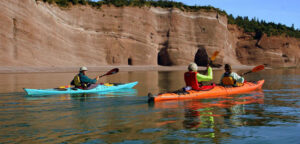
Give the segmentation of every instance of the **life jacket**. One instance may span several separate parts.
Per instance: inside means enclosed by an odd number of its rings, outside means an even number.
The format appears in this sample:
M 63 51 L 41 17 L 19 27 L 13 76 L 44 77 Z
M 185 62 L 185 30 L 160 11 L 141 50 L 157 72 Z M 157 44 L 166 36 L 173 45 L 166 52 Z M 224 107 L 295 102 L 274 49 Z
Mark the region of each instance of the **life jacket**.
M 87 84 L 81 82 L 79 74 L 75 75 L 71 83 L 72 86 L 73 84 L 76 88 L 80 88 L 83 89 L 87 88 Z
M 80 75 L 79 77 L 79 75 L 75 75 L 74 78 L 73 77 L 75 87 L 81 87 Z
M 222 79 L 222 85 L 225 86 L 241 86 L 244 84 L 242 83 L 236 82 L 236 80 L 234 80 L 234 78 L 229 75 L 231 74 L 226 72 L 225 71 L 224 76 Z
M 230 76 L 230 73 L 225 72 L 223 77 L 222 80 L 222 85 L 227 86 L 232 86 L 237 82 L 233 79 L 234 78 Z
M 200 90 L 201 88 L 200 89 L 199 84 L 197 78 L 197 72 L 185 72 L 184 77 L 184 81 L 185 79 L 186 86 L 188 86 L 192 87 L 193 90 Z

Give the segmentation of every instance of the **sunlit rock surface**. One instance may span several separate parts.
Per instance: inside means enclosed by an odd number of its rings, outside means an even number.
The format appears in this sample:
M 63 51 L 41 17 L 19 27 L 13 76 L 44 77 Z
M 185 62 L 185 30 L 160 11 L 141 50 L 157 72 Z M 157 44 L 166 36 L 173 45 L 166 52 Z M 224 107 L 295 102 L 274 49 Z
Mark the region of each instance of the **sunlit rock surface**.
M 292 66 L 299 65 L 300 49 L 300 41 L 294 38 L 280 37 L 269 37 L 263 36 L 258 40 L 253 39 L 251 35 L 245 33 L 233 25 L 227 25 L 227 20 L 226 16 L 220 15 L 215 12 L 207 12 L 203 11 L 195 12 L 184 12 L 178 9 L 168 9 L 149 7 L 125 7 L 103 6 L 99 9 L 88 6 L 76 5 L 69 8 L 60 8 L 54 4 L 52 5 L 38 1 L 32 0 L 6 0 L 0 2 L 0 66 L 83 66 L 126 65 L 186 65 L 194 60 L 200 65 L 206 65 L 208 58 L 217 50 L 221 52 L 214 63 L 220 64 L 229 63 L 233 65 L 246 65 L 267 64 L 271 66 Z

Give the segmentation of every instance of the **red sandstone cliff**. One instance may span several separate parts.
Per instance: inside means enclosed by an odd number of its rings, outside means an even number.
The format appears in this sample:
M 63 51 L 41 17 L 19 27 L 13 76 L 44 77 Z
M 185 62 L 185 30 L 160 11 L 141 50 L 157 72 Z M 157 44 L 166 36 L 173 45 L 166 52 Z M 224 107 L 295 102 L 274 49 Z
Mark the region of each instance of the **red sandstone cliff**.
M 239 61 L 243 64 L 247 65 L 251 65 L 266 64 L 266 65 L 279 67 L 288 66 L 286 67 L 300 65 L 300 41 L 299 39 L 282 36 L 276 36 L 268 37 L 265 35 L 258 39 L 253 39 L 254 34 L 245 33 L 236 26 L 234 25 L 229 25 L 228 28 L 231 34 L 234 35 L 234 41 L 236 48 L 236 55 Z
M 0 3 L 0 66 L 95 66 L 110 65 L 114 64 L 119 65 L 125 65 L 129 64 L 136 65 L 185 65 L 195 60 L 199 63 L 205 61 L 216 49 L 221 52 L 217 58 L 215 63 L 230 63 L 234 65 L 246 64 L 247 65 L 254 65 L 263 63 L 272 66 L 292 66 L 299 65 L 300 52 L 300 41 L 294 38 L 278 37 L 268 37 L 264 36 L 258 40 L 254 40 L 250 34 L 246 34 L 235 26 L 227 25 L 227 20 L 226 16 L 219 15 L 215 12 L 207 12 L 203 11 L 195 12 L 184 12 L 177 9 L 169 9 L 142 7 L 126 7 L 118 8 L 111 6 L 103 6 L 99 9 L 77 5 L 70 8 L 62 9 L 56 6 L 33 0 L 5 0 Z

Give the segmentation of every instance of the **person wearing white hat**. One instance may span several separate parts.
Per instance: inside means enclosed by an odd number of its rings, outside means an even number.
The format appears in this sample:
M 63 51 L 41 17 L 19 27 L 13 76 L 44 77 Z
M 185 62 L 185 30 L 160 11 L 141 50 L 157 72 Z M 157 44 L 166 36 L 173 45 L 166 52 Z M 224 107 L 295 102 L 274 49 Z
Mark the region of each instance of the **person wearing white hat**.
M 75 85 L 76 88 L 86 89 L 90 87 L 92 84 L 96 84 L 99 79 L 99 76 L 95 77 L 97 78 L 91 79 L 87 76 L 86 75 L 86 71 L 88 70 L 87 67 L 83 67 L 85 66 L 81 67 L 80 66 L 79 72 L 80 73 L 75 76 L 74 77 L 74 78 L 71 83 L 71 85 Z
M 188 65 L 188 72 L 185 72 L 184 77 L 185 83 L 186 81 L 186 86 L 189 87 L 194 90 L 201 90 L 202 84 L 201 82 L 204 81 L 211 81 L 213 78 L 213 74 L 212 69 L 208 64 L 207 67 L 207 75 L 204 75 L 200 74 L 197 72 L 198 68 L 197 64 L 193 62 Z

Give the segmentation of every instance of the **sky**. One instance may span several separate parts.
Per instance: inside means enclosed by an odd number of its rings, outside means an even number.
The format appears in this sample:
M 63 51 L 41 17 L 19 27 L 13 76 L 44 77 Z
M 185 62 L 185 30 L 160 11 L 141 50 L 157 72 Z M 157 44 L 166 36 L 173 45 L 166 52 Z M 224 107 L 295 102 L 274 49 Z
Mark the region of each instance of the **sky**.
M 192 5 L 205 6 L 209 5 L 218 8 L 227 12 L 227 14 L 232 14 L 234 17 L 239 16 L 248 16 L 250 19 L 255 17 L 259 19 L 260 20 L 264 20 L 267 22 L 271 22 L 284 24 L 289 27 L 293 24 L 296 29 L 300 30 L 300 0 L 172 0 L 174 1 L 181 2 L 187 5 Z M 99 0 L 95 0 L 93 1 L 97 1 Z

